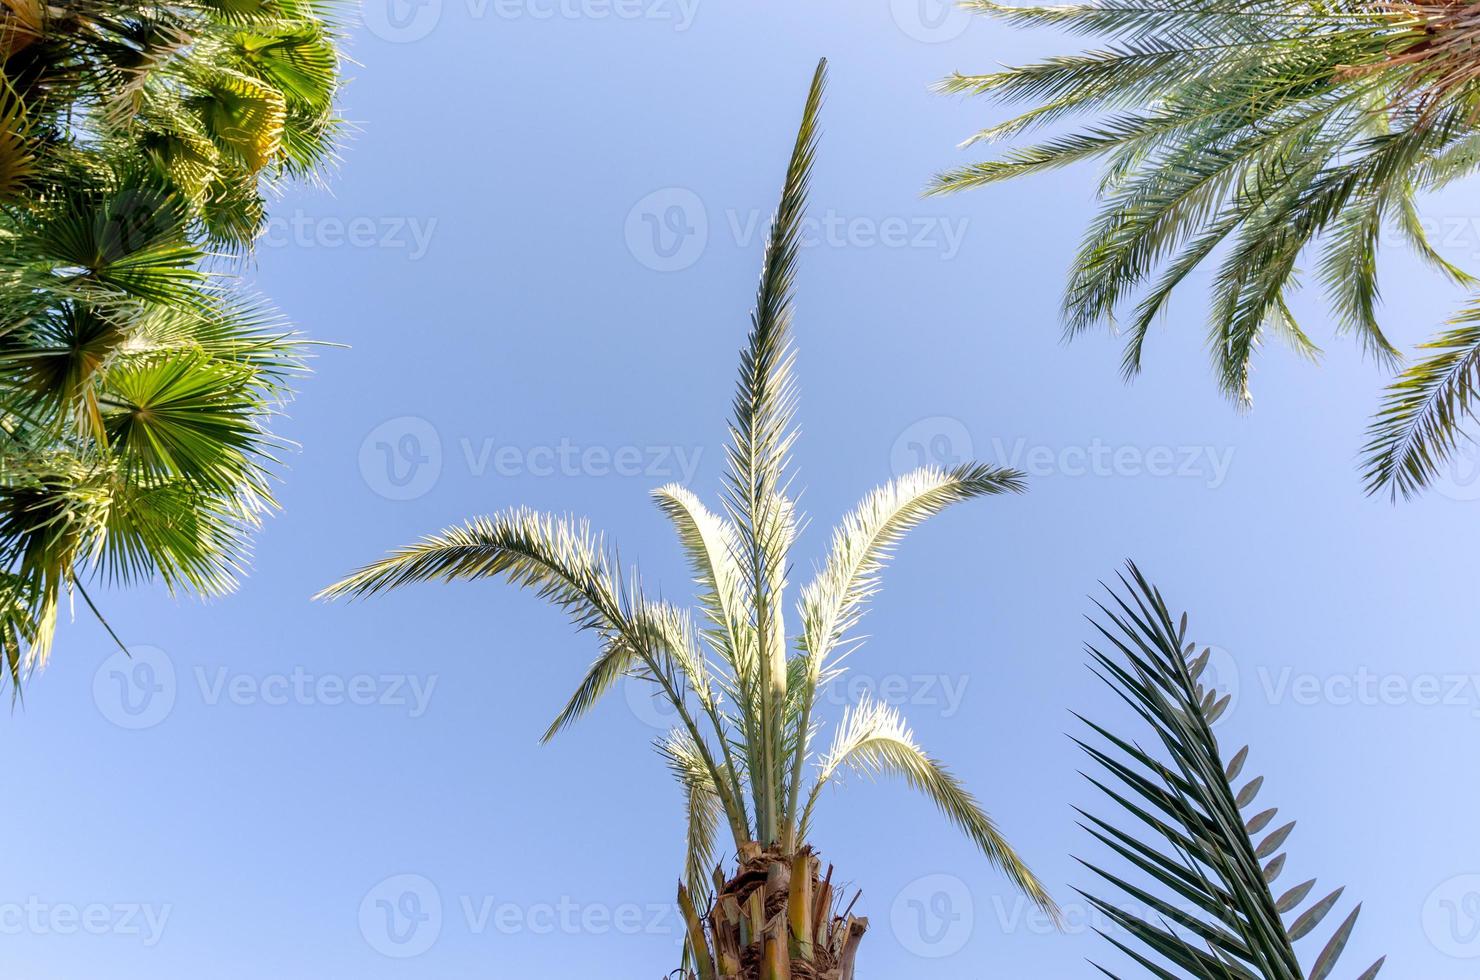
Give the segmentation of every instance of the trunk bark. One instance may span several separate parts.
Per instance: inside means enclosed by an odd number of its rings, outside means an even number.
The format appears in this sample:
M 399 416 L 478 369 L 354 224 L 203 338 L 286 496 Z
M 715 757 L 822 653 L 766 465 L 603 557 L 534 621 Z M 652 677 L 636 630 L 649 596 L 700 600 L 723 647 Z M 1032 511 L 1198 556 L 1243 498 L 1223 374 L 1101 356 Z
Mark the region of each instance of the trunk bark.
M 716 899 L 702 916 L 681 884 L 678 899 L 688 927 L 688 966 L 680 972 L 684 980 L 853 980 L 857 949 L 869 921 L 850 914 L 858 894 L 839 912 L 840 899 L 832 885 L 832 866 L 822 875 L 819 861 L 808 847 L 789 855 L 777 848 L 765 849 L 753 841 L 741 851 L 738 872 L 727 881 L 716 868 Z

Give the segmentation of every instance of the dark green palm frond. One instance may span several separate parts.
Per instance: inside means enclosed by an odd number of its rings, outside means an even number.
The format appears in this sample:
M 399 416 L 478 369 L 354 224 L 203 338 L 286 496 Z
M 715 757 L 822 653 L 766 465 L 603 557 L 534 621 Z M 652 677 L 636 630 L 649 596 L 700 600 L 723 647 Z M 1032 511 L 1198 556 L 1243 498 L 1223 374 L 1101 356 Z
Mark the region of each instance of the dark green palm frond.
M 1431 483 L 1465 438 L 1461 427 L 1474 420 L 1474 404 L 1480 392 L 1480 302 L 1473 303 L 1452 320 L 1448 330 L 1419 349 L 1430 353 L 1407 368 L 1390 386 L 1368 432 L 1370 439 L 1364 449 L 1365 481 L 1369 494 L 1387 488 L 1393 496 L 1410 497 Z
M 1118 901 L 1085 892 L 1086 899 L 1114 925 L 1101 934 L 1154 977 L 1212 980 L 1326 980 L 1354 930 L 1360 905 L 1351 910 L 1303 965 L 1296 944 L 1315 931 L 1343 897 L 1340 887 L 1297 912 L 1314 887 L 1314 879 L 1276 893 L 1271 888 L 1286 864 L 1281 849 L 1295 825 L 1291 821 L 1270 829 L 1277 812 L 1254 804 L 1264 779 L 1246 775 L 1247 745 L 1226 760 L 1211 727 L 1229 704 L 1229 695 L 1199 682 L 1211 654 L 1187 641 L 1187 616 L 1175 622 L 1159 591 L 1131 564 L 1094 624 L 1099 636 L 1088 647 L 1095 671 L 1146 724 L 1152 748 L 1144 747 L 1139 736 L 1124 736 L 1085 719 L 1094 737 L 1078 742 L 1100 770 L 1087 778 L 1115 805 L 1109 818 L 1082 812 L 1084 829 L 1136 873 L 1128 878 L 1097 863 L 1083 863 L 1122 897 Z M 1358 980 L 1372 980 L 1385 962 L 1379 958 Z

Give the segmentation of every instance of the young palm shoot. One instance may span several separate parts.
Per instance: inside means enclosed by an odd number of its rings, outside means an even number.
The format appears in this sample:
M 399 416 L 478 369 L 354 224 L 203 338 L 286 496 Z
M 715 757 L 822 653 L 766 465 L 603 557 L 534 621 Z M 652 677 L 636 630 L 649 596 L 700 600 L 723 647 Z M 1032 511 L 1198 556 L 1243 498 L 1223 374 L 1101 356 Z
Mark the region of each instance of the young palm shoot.
M 1187 641 L 1187 615 L 1175 624 L 1161 595 L 1132 563 L 1121 581 L 1126 595 L 1113 593 L 1095 626 L 1106 647 L 1088 646 L 1097 674 L 1142 718 L 1154 735 L 1148 747 L 1085 719 L 1094 739 L 1078 742 L 1099 769 L 1088 779 L 1114 803 L 1113 817 L 1106 819 L 1081 811 L 1083 826 L 1127 870 L 1086 863 L 1087 867 L 1122 896 L 1120 903 L 1085 893 L 1086 899 L 1114 925 L 1101 934 L 1151 977 L 1209 980 L 1326 980 L 1352 935 L 1361 905 L 1357 905 L 1313 947 L 1304 968 L 1295 945 L 1314 933 L 1343 896 L 1341 887 L 1306 905 L 1316 880 L 1272 890 L 1287 863 L 1283 846 L 1296 824 L 1275 820 L 1277 810 L 1256 802 L 1264 777 L 1244 775 L 1248 745 L 1225 759 L 1211 727 L 1228 707 L 1231 696 L 1200 682 L 1212 654 Z M 1360 974 L 1358 980 L 1372 980 L 1384 964 L 1381 958 Z
M 821 759 L 812 759 L 820 721 L 814 714 L 817 691 L 843 673 L 843 658 L 857 645 L 856 626 L 896 545 L 907 530 L 959 500 L 1023 490 L 1021 473 L 982 464 L 920 469 L 874 490 L 835 532 L 830 556 L 799 598 L 796 634 L 788 634 L 785 612 L 788 558 L 800 520 L 788 490 L 796 395 L 790 334 L 794 280 L 825 77 L 825 61 L 815 72 L 765 250 L 758 293 L 734 402 L 722 506 L 712 511 L 682 485 L 663 486 L 653 495 L 672 521 L 699 586 L 698 615 L 643 596 L 634 573 L 623 574 L 605 541 L 582 522 L 521 509 L 472 520 L 389 555 L 323 592 L 326 597 L 368 596 L 411 583 L 500 577 L 535 590 L 597 636 L 601 652 L 546 733 L 547 739 L 579 718 L 625 676 L 647 680 L 674 711 L 680 724 L 657 745 L 684 789 L 687 813 L 687 856 L 678 899 L 690 932 L 685 957 L 692 977 L 717 978 L 849 977 L 866 920 L 849 915 L 809 847 L 811 820 L 824 788 L 848 771 L 899 776 L 930 799 L 984 854 L 1040 907 L 1056 911 L 1048 894 L 959 779 L 919 746 L 894 708 L 865 699 L 848 710 Z M 717 864 L 722 824 L 740 865 L 728 879 Z

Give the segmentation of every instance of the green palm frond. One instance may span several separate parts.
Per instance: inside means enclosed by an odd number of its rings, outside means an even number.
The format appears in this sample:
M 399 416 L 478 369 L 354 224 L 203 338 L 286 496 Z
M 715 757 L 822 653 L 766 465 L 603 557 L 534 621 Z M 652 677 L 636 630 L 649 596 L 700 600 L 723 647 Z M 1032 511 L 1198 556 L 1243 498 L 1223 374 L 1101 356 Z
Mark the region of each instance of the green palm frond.
M 891 708 L 865 701 L 844 716 L 830 754 L 815 775 L 806 767 L 823 720 L 811 717 L 818 687 L 843 673 L 841 647 L 857 645 L 850 633 L 876 590 L 880 573 L 907 531 L 956 501 L 1024 490 L 1021 473 L 981 464 L 922 470 L 889 483 L 866 498 L 834 534 L 833 554 L 801 597 L 799 633 L 788 637 L 782 611 L 791 551 L 801 520 L 787 487 L 796 397 L 790 329 L 795 273 L 825 75 L 825 61 L 815 71 L 764 255 L 762 276 L 734 402 L 722 509 L 710 510 L 687 487 L 669 484 L 653 495 L 674 526 L 697 587 L 697 614 L 646 597 L 634 572 L 623 576 L 603 539 L 581 523 L 520 509 L 467 522 L 392 553 L 321 592 L 320 598 L 368 597 L 414 583 L 506 579 L 567 611 L 578 628 L 597 633 L 598 653 L 548 730 L 546 739 L 580 719 L 625 677 L 649 682 L 680 719 L 679 728 L 657 746 L 685 789 L 688 848 L 682 897 L 689 934 L 689 962 L 702 973 L 716 961 L 700 954 L 704 934 L 697 905 L 708 895 L 718 819 L 727 820 L 747 881 L 763 866 L 795 867 L 792 931 L 800 950 L 812 949 L 814 935 L 856 944 L 864 928 L 857 920 L 811 922 L 831 909 L 828 893 L 804 894 L 817 871 L 806 836 L 821 789 L 844 768 L 898 775 L 928 798 L 1037 904 L 1054 911 L 1053 902 L 972 795 L 942 765 L 921 750 Z M 746 942 L 760 943 L 765 907 L 747 909 Z M 738 948 L 718 955 L 738 969 Z M 738 930 L 738 905 L 724 913 Z M 774 934 L 766 956 L 779 956 Z
M 1390 386 L 1369 430 L 1369 441 L 1364 450 L 1367 490 L 1374 493 L 1386 488 L 1394 495 L 1412 496 L 1432 481 L 1465 438 L 1461 427 L 1474 419 L 1474 404 L 1480 391 L 1480 302 L 1473 303 L 1452 320 L 1449 329 L 1420 349 L 1430 353 L 1404 370 Z
M 1128 379 L 1141 371 L 1149 333 L 1196 271 L 1210 267 L 1208 345 L 1221 389 L 1242 407 L 1252 402 L 1251 367 L 1271 334 L 1311 359 L 1321 350 L 1291 314 L 1291 296 L 1303 286 L 1302 261 L 1308 255 L 1338 329 L 1354 334 L 1366 352 L 1390 367 L 1400 358 L 1381 325 L 1378 254 L 1383 230 L 1395 227 L 1423 260 L 1459 283 L 1475 280 L 1436 253 L 1420 226 L 1412 198 L 1475 172 L 1480 165 L 1480 77 L 1470 53 L 1480 38 L 1480 22 L 1464 3 L 1337 5 L 1281 0 L 1252 7 L 1188 0 L 1113 0 L 1025 7 L 973 0 L 964 6 L 1019 27 L 1044 27 L 1097 38 L 1097 47 L 983 75 L 955 74 L 940 89 L 1015 105 L 1023 112 L 974 134 L 964 145 L 998 144 L 1078 118 L 1081 126 L 937 175 L 930 193 L 958 191 L 1093 160 L 1101 166 L 1100 211 L 1088 227 L 1069 274 L 1063 305 L 1065 329 L 1071 337 L 1102 323 L 1125 333 L 1122 371 Z M 1386 487 L 1408 496 L 1431 476 L 1423 467 L 1394 468 L 1377 447 L 1368 456 L 1369 491 Z M 1398 381 L 1385 412 L 1411 395 L 1422 368 Z M 1452 443 L 1458 432 L 1454 419 L 1434 416 Z
M 1226 980 L 1255 977 L 1265 980 L 1323 980 L 1331 973 L 1354 928 L 1361 905 L 1352 909 L 1302 967 L 1295 944 L 1315 931 L 1343 896 L 1340 888 L 1297 912 L 1316 884 L 1312 879 L 1276 894 L 1271 888 L 1286 864 L 1281 848 L 1296 825 L 1288 821 L 1268 831 L 1277 813 L 1255 802 L 1264 780 L 1243 773 L 1250 752 L 1247 745 L 1225 760 L 1211 726 L 1228 704 L 1229 696 L 1199 682 L 1211 654 L 1187 641 L 1187 617 L 1175 623 L 1160 593 L 1132 563 L 1109 604 L 1099 603 L 1098 640 L 1088 646 L 1097 674 L 1131 707 L 1154 736 L 1151 748 L 1087 720 L 1093 739 L 1078 742 L 1100 770 L 1087 778 L 1107 797 L 1118 820 L 1082 812 L 1084 829 L 1136 873 L 1132 878 L 1087 861 L 1085 866 L 1123 897 L 1125 904 L 1084 892 L 1086 899 L 1115 926 L 1101 934 L 1152 976 Z M 1371 980 L 1385 962 L 1379 958 L 1358 980 Z

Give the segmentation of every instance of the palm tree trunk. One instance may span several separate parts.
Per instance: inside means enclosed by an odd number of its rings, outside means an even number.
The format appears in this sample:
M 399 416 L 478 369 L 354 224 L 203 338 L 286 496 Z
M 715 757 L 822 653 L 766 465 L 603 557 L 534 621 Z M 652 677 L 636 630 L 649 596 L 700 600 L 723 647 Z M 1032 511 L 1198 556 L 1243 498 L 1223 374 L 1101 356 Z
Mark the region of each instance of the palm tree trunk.
M 857 894 L 840 913 L 836 908 L 838 898 L 832 886 L 833 868 L 821 874 L 819 861 L 807 847 L 790 856 L 778 848 L 767 848 L 750 841 L 741 850 L 738 872 L 727 881 L 716 868 L 716 897 L 706 916 L 699 916 L 685 887 L 680 885 L 679 900 L 688 928 L 688 963 L 693 965 L 682 972 L 683 980 L 853 980 L 857 949 L 868 924 L 867 919 L 850 915 Z

